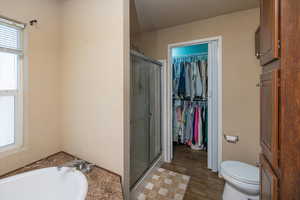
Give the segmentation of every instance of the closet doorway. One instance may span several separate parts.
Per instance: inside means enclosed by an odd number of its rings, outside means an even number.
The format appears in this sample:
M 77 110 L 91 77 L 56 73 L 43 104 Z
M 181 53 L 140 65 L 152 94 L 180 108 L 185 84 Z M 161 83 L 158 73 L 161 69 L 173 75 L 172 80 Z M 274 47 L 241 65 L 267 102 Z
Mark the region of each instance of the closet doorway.
M 166 94 L 167 103 L 166 108 L 166 130 L 164 146 L 164 156 L 166 162 L 171 162 L 176 153 L 186 156 L 188 152 L 198 152 L 193 155 L 205 157 L 201 162 L 207 162 L 207 168 L 215 172 L 219 171 L 220 166 L 222 159 L 222 36 L 211 38 L 173 44 L 168 45 L 168 65 L 165 76 L 166 80 L 165 84 L 167 89 Z

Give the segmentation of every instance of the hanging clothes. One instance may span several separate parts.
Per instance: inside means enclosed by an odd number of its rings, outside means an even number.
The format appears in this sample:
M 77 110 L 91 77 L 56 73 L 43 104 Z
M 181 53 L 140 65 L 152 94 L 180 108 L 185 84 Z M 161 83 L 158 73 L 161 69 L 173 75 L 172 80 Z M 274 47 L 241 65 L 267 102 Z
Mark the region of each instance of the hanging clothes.
M 192 63 L 193 75 L 194 75 L 193 79 L 195 91 L 194 96 L 195 98 L 195 96 L 200 97 L 202 96 L 204 90 L 203 85 L 201 79 L 201 75 L 199 69 L 199 62 L 194 62 Z
M 194 109 L 192 107 L 190 102 L 187 102 L 185 106 L 187 107 L 186 112 L 185 129 L 185 133 L 184 131 L 185 137 L 184 143 L 187 144 L 191 145 L 192 144 L 193 130 L 193 123 Z
M 184 63 L 180 63 L 180 65 L 179 65 L 181 69 L 180 72 L 181 70 L 179 81 L 178 92 L 178 96 L 184 97 L 186 93 L 185 78 L 185 73 L 186 75 L 185 70 Z
M 207 103 L 203 101 L 204 102 L 194 102 L 182 100 L 175 100 L 173 106 L 173 141 L 183 144 L 186 144 L 190 146 L 194 149 L 205 149 L 207 146 Z
M 193 140 L 194 138 L 193 143 L 194 145 L 198 143 L 199 129 L 199 109 L 197 108 L 195 108 L 194 119 L 194 134 L 193 132 L 194 137 Z
M 181 125 L 179 120 L 177 120 L 181 118 L 178 116 L 180 113 L 181 105 L 181 101 L 176 100 L 174 101 L 173 102 L 173 121 L 172 119 L 173 123 L 172 122 L 173 126 L 173 141 L 175 142 L 179 142 L 178 138 L 179 136 Z
M 207 64 L 207 60 L 200 60 L 202 61 L 198 61 L 198 69 L 200 73 L 201 79 L 202 84 L 203 92 L 201 96 L 204 98 L 208 97 L 207 96 L 207 83 L 208 79 Z
M 196 150 L 207 148 L 207 133 L 208 129 L 207 116 L 207 82 L 208 78 L 207 71 L 207 56 L 200 56 L 192 56 L 178 57 L 173 59 L 173 99 L 173 141 L 178 143 L 185 144 Z
M 208 106 L 204 107 L 204 117 L 201 119 L 204 119 L 204 125 L 205 123 L 203 134 L 204 132 L 204 138 L 203 145 L 204 143 L 204 148 L 207 149 L 208 137 L 208 112 L 207 114 L 208 108 L 206 107 Z
M 190 92 L 192 92 L 192 88 L 190 87 L 192 87 L 191 82 L 192 84 L 191 80 L 192 76 L 190 64 L 191 63 L 185 62 L 182 64 L 184 65 L 185 75 L 185 95 L 183 96 L 187 97 L 191 97 L 192 93 Z
M 178 63 L 173 63 L 172 67 L 173 65 L 173 94 L 177 94 L 176 95 L 178 94 L 179 83 L 181 72 L 181 68 L 182 67 L 176 66 L 180 64 Z
M 207 97 L 207 82 L 208 78 L 207 71 L 207 56 L 185 56 L 183 57 L 178 57 L 173 59 L 173 96 L 180 97 L 190 98 L 192 99 L 196 97 L 200 97 L 205 98 Z
M 198 108 L 199 112 L 198 110 L 199 117 L 198 124 L 199 130 L 198 135 L 199 133 L 198 140 L 198 144 L 202 145 L 203 143 L 203 126 L 202 113 L 203 113 L 201 108 Z

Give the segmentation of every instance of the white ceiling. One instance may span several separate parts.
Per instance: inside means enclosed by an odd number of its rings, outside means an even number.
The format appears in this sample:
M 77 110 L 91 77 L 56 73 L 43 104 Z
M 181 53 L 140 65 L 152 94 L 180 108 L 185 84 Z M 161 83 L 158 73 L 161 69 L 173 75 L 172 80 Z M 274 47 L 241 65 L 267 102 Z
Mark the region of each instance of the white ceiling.
M 208 18 L 213 17 L 224 14 L 247 9 L 255 8 L 259 6 L 259 0 L 132 0 L 133 6 L 132 4 L 131 17 L 138 19 L 131 19 L 139 24 L 132 25 L 134 32 L 138 31 L 150 31 L 168 27 Z M 134 7 L 136 11 L 133 9 Z

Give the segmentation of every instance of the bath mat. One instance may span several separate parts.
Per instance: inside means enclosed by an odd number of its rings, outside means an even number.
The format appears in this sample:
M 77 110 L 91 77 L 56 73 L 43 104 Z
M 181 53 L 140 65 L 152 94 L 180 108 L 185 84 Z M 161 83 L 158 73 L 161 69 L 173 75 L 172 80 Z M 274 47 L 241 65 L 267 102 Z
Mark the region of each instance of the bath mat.
M 158 168 L 145 179 L 145 183 L 143 188 L 141 189 L 136 198 L 136 200 L 183 200 L 184 195 L 186 191 L 190 178 L 190 176 L 185 175 L 181 174 L 161 168 Z

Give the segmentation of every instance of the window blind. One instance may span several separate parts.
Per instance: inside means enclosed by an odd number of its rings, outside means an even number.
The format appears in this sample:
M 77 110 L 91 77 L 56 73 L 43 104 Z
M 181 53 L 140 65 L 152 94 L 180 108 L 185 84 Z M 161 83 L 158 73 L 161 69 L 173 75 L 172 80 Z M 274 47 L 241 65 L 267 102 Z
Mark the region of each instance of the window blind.
M 0 46 L 4 48 L 14 49 L 18 49 L 20 48 L 18 44 L 19 38 L 20 37 L 19 30 L 16 29 L 11 27 L 0 24 Z
M 17 54 L 21 54 L 23 53 L 22 48 L 23 48 L 21 44 L 22 44 L 22 34 L 23 28 L 18 25 L 11 23 L 12 24 L 6 23 L 4 23 L 2 18 L 0 18 L 0 52 L 7 52 Z

